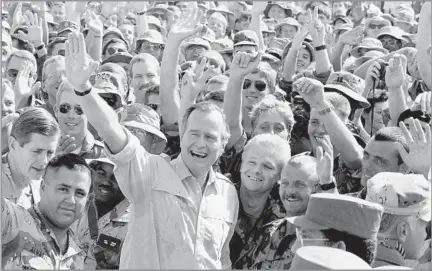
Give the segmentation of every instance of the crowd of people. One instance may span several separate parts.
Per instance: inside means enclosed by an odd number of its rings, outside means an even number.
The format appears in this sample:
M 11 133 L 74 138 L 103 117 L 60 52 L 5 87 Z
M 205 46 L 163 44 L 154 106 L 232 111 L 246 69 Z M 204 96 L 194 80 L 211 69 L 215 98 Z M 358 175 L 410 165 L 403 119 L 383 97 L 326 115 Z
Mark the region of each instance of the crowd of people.
M 431 270 L 431 143 L 432 85 L 431 2 L 417 0 L 390 4 L 383 1 L 363 2 L 316 1 L 298 2 L 232 1 L 228 2 L 88 1 L 2 1 L 1 233 L 3 269 L 421 269 Z

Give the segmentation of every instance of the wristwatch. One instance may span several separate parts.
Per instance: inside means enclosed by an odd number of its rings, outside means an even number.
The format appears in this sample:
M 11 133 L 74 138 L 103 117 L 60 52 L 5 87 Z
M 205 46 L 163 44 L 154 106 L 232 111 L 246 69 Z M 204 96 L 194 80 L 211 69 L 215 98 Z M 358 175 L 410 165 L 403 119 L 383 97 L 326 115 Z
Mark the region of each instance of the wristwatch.
M 319 184 L 320 187 L 322 191 L 326 191 L 336 188 L 336 184 L 334 180 L 330 183 L 324 184 Z

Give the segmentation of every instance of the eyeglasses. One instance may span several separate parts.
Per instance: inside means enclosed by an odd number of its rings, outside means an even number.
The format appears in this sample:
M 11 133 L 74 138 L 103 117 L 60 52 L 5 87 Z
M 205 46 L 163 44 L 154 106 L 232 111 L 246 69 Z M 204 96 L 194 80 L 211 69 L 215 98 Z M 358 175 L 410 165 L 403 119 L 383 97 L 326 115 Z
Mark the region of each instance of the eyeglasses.
M 252 84 L 253 81 L 254 83 L 254 85 L 256 89 L 260 92 L 264 91 L 266 89 L 267 85 L 267 83 L 263 81 L 259 80 L 255 81 L 249 80 L 251 79 L 245 79 L 243 84 L 243 88 L 244 90 L 250 88 Z
M 200 55 L 204 53 L 204 52 L 208 50 L 207 49 L 201 46 L 191 46 L 187 48 L 186 52 L 190 54 L 196 54 Z
M 61 104 L 59 107 L 59 111 L 63 114 L 67 114 L 72 108 L 73 107 L 69 104 L 65 103 L 66 104 Z M 82 115 L 83 113 L 83 111 L 81 107 L 79 106 L 73 106 L 74 110 L 77 115 Z
M 107 49 L 108 54 L 112 55 L 119 52 L 122 53 L 126 52 L 127 51 L 121 48 L 115 48 L 111 47 Z
M 106 94 L 101 93 L 103 94 L 99 94 L 102 99 L 113 109 L 116 110 L 121 107 L 121 103 L 116 95 L 110 94 L 104 93 Z
M 301 247 L 306 246 L 312 246 L 317 245 L 319 246 L 322 242 L 326 242 L 330 240 L 328 239 L 310 238 L 308 238 L 303 235 L 303 231 L 299 228 L 296 228 L 296 236 L 300 243 Z
M 390 45 L 388 46 L 393 46 L 397 45 L 397 40 L 392 38 L 393 39 L 380 39 L 381 42 L 383 46 Z
M 380 29 L 384 27 L 385 27 L 385 25 L 381 25 L 369 24 L 369 28 L 372 29 Z
M 164 47 L 164 46 L 160 44 L 156 44 L 147 42 L 143 42 L 139 48 L 140 49 L 138 50 L 143 49 L 147 51 L 159 51 L 163 49 Z

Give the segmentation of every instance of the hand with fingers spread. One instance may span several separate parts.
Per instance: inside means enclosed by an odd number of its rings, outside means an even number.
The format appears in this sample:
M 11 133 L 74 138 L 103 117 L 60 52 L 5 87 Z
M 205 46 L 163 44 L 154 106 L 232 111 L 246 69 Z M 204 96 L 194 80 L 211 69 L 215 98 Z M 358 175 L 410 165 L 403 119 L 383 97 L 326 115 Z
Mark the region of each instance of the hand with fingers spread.
M 374 61 L 369 67 L 366 74 L 365 83 L 365 92 L 366 90 L 368 91 L 367 94 L 374 86 L 376 87 L 378 86 L 380 79 L 380 73 L 381 65 L 378 61 Z
M 199 64 L 196 66 L 194 71 L 188 70 L 185 74 L 183 78 L 184 82 L 181 93 L 182 93 L 182 97 L 191 100 L 195 99 L 199 93 L 203 90 L 208 79 L 213 76 L 217 74 L 213 66 L 206 68 L 208 64 L 206 58 L 202 58 Z
M 311 34 L 313 40 L 314 46 L 320 46 L 325 44 L 325 38 L 326 32 L 324 24 L 321 21 L 318 16 L 318 7 L 319 6 L 315 7 L 313 13 L 309 8 L 308 13 L 309 18 L 307 26 Z
M 396 54 L 389 60 L 388 64 L 389 64 L 386 68 L 386 73 L 385 80 L 386 84 L 389 89 L 396 89 L 401 87 L 407 79 L 407 73 L 406 75 L 407 65 L 407 59 L 404 55 L 398 54 Z
M 334 165 L 333 148 L 329 136 L 325 136 L 321 143 L 321 146 L 317 146 L 317 163 L 316 167 L 320 184 L 330 184 L 333 180 L 333 163 Z
M 309 30 L 307 27 L 303 26 L 301 26 L 296 33 L 292 41 L 292 46 L 291 48 L 295 50 L 299 50 L 301 47 L 304 40 L 307 36 L 309 34 Z
M 34 75 L 31 69 L 31 65 L 27 60 L 19 71 L 15 81 L 14 90 L 16 96 L 16 100 L 19 100 L 24 97 L 28 97 L 32 94 L 31 91 L 31 83 L 30 77 Z
M 58 143 L 58 145 L 56 151 L 56 155 L 65 154 L 69 153 L 73 151 L 77 148 L 76 144 L 74 144 L 75 138 L 70 136 L 71 135 L 62 135 Z
M 90 10 L 88 12 L 88 19 L 87 24 L 89 28 L 90 31 L 96 36 L 101 36 L 103 35 L 104 27 L 102 22 L 100 19 L 100 18 L 94 11 Z
M 261 55 L 260 53 L 256 53 L 255 55 L 249 53 L 243 52 L 237 52 L 234 57 L 232 63 L 230 67 L 230 76 L 239 77 L 244 77 L 248 74 L 254 71 L 258 66 L 261 60 Z
M 75 90 L 79 92 L 83 92 L 92 87 L 89 80 L 91 75 L 98 68 L 98 63 L 93 60 L 88 56 L 85 43 L 83 33 L 72 32 L 70 33 L 66 42 L 66 54 L 65 58 L 66 68 L 66 75 L 69 82 L 73 85 Z
M 313 108 L 317 110 L 321 110 L 329 107 L 324 99 L 324 85 L 317 80 L 309 78 L 304 77 L 297 80 L 293 82 L 293 90 L 298 92 L 309 105 Z
M 349 45 L 354 46 L 360 43 L 364 36 L 364 28 L 360 26 L 355 28 L 354 28 L 344 33 L 340 36 L 338 41 L 343 44 L 345 45 Z
M 188 10 L 184 15 L 183 13 L 183 18 L 180 18 L 172 25 L 168 35 L 168 40 L 172 42 L 181 42 L 186 39 L 201 31 L 203 32 L 207 30 L 204 26 L 199 24 L 200 21 L 203 14 L 201 10 L 197 8 L 193 8 Z
M 22 3 L 20 0 L 17 5 L 13 16 L 11 29 L 12 29 L 13 32 L 15 29 L 19 27 L 25 23 L 25 19 L 22 13 Z
M 422 126 L 419 120 L 411 118 L 408 121 L 409 127 L 409 131 L 406 126 L 402 121 L 399 125 L 403 133 L 408 145 L 409 151 L 408 153 L 401 144 L 397 143 L 398 151 L 402 159 L 409 169 L 415 173 L 419 174 L 423 174 L 427 177 L 431 164 L 431 129 L 429 125 Z
M 27 13 L 25 17 L 25 21 L 28 27 L 28 34 L 26 34 L 26 39 L 32 43 L 33 43 L 33 45 L 37 46 L 41 45 L 43 40 L 42 19 L 36 14 L 30 12 L 28 13 Z
M 432 97 L 432 92 L 428 91 L 428 92 L 421 93 L 416 97 L 415 101 L 414 106 L 418 108 L 419 107 L 421 111 L 422 111 L 427 114 L 432 114 L 432 102 L 431 95 Z

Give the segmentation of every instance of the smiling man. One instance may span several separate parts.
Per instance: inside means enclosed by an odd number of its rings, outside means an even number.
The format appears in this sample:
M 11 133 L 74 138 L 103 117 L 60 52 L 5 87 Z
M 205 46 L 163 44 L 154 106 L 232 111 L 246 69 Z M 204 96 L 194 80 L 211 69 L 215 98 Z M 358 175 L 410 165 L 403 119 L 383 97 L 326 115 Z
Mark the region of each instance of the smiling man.
M 86 212 L 76 225 L 75 232 L 79 241 L 83 244 L 84 250 L 87 254 L 84 265 L 86 269 L 118 269 L 119 267 L 121 246 L 126 236 L 130 216 L 129 203 L 121 191 L 114 174 L 114 164 L 106 158 L 98 158 L 100 159 L 88 160 L 89 165 L 92 170 L 92 178 L 93 192 L 90 196 L 86 208 Z M 106 246 L 104 242 L 112 242 L 113 246 Z
M 2 197 L 2 242 L 3 254 L 2 269 L 72 269 L 83 269 L 84 254 L 78 245 L 70 227 L 82 214 L 85 208 L 91 184 L 90 170 L 84 159 L 75 154 L 66 154 L 52 159 L 47 167 L 40 190 L 41 194 L 41 200 L 38 204 L 34 204 L 27 210 Z
M 192 106 L 185 113 L 180 131 L 181 156 L 170 163 L 158 155 L 152 155 L 141 146 L 138 138 L 132 135 L 126 128 L 121 126 L 116 113 L 94 90 L 89 80 L 95 65 L 88 62 L 83 34 L 74 33 L 69 36 L 70 49 L 68 52 L 66 73 L 69 81 L 74 85 L 77 101 L 94 127 L 104 140 L 108 157 L 115 165 L 114 173 L 122 191 L 132 205 L 131 222 L 121 252 L 120 269 L 169 269 L 173 268 L 188 269 L 231 269 L 231 262 L 229 256 L 229 242 L 233 234 L 239 206 L 235 188 L 227 178 L 213 171 L 212 166 L 221 155 L 229 137 L 229 130 L 225 121 L 225 116 L 220 108 L 210 103 L 199 103 Z
M 23 112 L 13 124 L 8 144 L 9 148 L 9 152 L 2 156 L 2 197 L 7 199 L 12 202 L 27 208 L 39 201 L 39 188 L 41 179 L 49 162 L 54 156 L 60 135 L 60 130 L 57 122 L 52 115 L 45 110 L 40 108 L 29 108 Z

